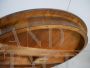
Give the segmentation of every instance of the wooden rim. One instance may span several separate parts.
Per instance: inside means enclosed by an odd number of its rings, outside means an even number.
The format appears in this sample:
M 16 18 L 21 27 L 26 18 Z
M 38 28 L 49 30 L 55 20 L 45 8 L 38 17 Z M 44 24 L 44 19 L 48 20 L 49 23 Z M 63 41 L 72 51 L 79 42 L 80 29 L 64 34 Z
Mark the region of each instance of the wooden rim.
M 71 31 L 75 32 L 82 37 L 83 41 L 84 44 L 82 45 L 84 49 L 84 46 L 86 46 L 88 40 L 87 39 L 87 28 L 85 24 L 80 18 L 75 15 L 73 15 L 73 14 L 62 10 L 50 9 L 32 9 L 34 10 L 19 11 L 21 12 L 14 13 L 4 17 L 0 19 L 0 29 L 1 33 L 0 34 L 1 42 L 3 38 L 6 38 L 11 35 L 12 30 L 15 29 L 18 34 L 20 33 L 38 30 L 51 29 L 62 29 Z M 13 52 L 14 54 L 24 56 L 44 56 L 57 58 L 55 57 L 61 57 L 61 55 L 63 55 L 64 57 L 62 58 L 65 58 L 65 56 L 64 52 L 63 54 L 60 54 L 61 52 L 61 50 L 49 49 L 36 48 L 28 47 L 17 47 L 13 45 L 9 45 L 5 43 L 6 44 L 2 43 L 0 43 L 4 45 L 2 46 L 0 46 L 1 50 L 3 47 L 5 50 L 4 52 L 3 50 L 0 52 L 5 53 L 5 52 L 8 53 Z M 66 52 L 70 55 L 76 54 L 74 53 L 79 51 L 77 50 L 71 50 L 73 51 L 69 50 L 72 52 Z M 55 62 L 50 62 L 50 64 L 52 64 Z M 60 62 L 56 61 L 55 64 Z M 51 23 L 53 19 L 54 23 Z M 38 21 L 39 23 L 37 24 L 36 22 Z M 64 62 L 63 60 L 61 63 Z M 56 22 L 57 20 L 58 22 L 58 23 Z M 82 49 L 81 47 L 80 51 Z M 48 21 L 49 18 L 49 23 Z M 6 47 L 4 46 L 7 45 Z M 29 52 L 31 53 L 28 53 Z

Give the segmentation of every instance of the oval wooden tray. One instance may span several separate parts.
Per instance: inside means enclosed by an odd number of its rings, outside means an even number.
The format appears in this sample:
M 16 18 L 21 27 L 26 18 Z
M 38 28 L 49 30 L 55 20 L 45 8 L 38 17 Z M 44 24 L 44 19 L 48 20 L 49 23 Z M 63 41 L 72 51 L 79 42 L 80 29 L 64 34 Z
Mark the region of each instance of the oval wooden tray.
M 0 45 L 1 43 L 0 48 L 1 51 L 0 58 L 1 56 L 0 61 L 2 67 L 6 65 L 6 68 L 10 66 L 10 63 L 13 63 L 12 66 L 15 65 L 13 66 L 19 67 L 32 66 L 33 62 L 34 63 L 36 67 L 40 68 L 44 67 L 41 65 L 46 64 L 46 65 L 47 68 L 51 68 L 50 67 L 60 63 L 62 63 L 69 59 L 73 57 L 81 51 L 87 43 L 87 28 L 85 24 L 80 18 L 73 14 L 62 10 L 50 9 L 33 9 L 31 10 L 27 10 L 14 13 L 6 16 L 0 19 Z M 11 61 L 10 62 L 11 57 L 15 60 Z M 11 56 L 9 55 L 13 55 L 13 57 Z M 34 60 L 31 60 L 32 59 Z

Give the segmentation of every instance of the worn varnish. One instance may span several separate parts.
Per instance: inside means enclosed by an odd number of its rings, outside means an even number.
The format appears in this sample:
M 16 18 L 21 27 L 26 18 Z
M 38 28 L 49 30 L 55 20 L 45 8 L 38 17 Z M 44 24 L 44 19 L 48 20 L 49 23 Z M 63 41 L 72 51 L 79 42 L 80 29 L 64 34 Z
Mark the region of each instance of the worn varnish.
M 34 9 L 30 10 L 27 10 L 14 13 L 6 16 L 0 19 L 0 55 L 0 68 L 8 68 L 12 67 L 17 68 L 28 68 L 36 66 L 34 67 L 38 68 L 44 68 L 46 65 L 46 68 L 51 68 L 51 67 L 64 62 L 73 57 L 77 54 L 86 46 L 87 42 L 87 28 L 83 21 L 78 17 L 73 14 L 62 10 L 50 9 Z

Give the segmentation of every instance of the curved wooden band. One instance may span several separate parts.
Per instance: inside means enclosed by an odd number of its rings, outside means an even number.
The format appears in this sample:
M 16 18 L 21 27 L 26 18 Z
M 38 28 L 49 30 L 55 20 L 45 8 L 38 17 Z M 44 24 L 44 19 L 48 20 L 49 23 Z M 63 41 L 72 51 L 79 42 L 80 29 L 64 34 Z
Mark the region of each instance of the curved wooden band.
M 7 48 L 9 47 L 9 49 L 6 49 L 6 50 L 9 54 L 11 52 L 15 53 L 16 55 L 24 55 L 24 56 L 52 56 L 52 57 L 61 57 L 61 54 L 60 54 L 62 51 L 61 50 L 49 50 L 50 49 L 28 48 L 28 47 L 19 47 L 19 48 L 18 47 L 14 47 L 14 44 L 12 48 L 11 45 L 8 45 L 8 47 Z M 55 28 L 55 29 L 67 29 L 67 30 L 71 30 L 74 31 L 80 34 L 80 35 L 83 36 L 84 40 L 85 40 L 85 44 L 84 44 L 84 47 L 86 45 L 87 42 L 87 39 L 85 33 L 79 29 L 74 27 L 70 27 L 70 26 L 63 26 L 63 25 L 43 25 L 43 26 L 35 26 L 35 27 L 31 27 L 31 28 L 23 28 L 23 29 L 16 30 L 17 33 L 19 33 L 19 32 L 22 33 L 22 32 L 25 32 L 27 30 L 27 31 L 30 31 L 30 30 L 39 30 L 39 29 L 50 29 L 51 27 L 53 29 Z M 74 51 L 74 53 L 77 52 L 77 50 L 76 51 Z M 70 55 L 72 55 L 72 53 Z M 3 45 L 4 48 L 4 45 Z M 35 52 L 33 53 L 33 52 Z M 8 35 L 8 34 L 7 35 Z M 4 37 L 5 37 L 5 36 Z M 64 52 L 64 51 L 63 51 Z M 68 52 L 68 51 L 67 51 Z M 72 51 L 71 51 L 72 52 Z M 29 53 L 28 52 L 29 52 Z M 55 54 L 55 55 L 54 55 Z M 65 56 L 65 55 L 64 55 Z
M 79 28 L 70 26 L 58 25 L 41 25 L 43 26 L 38 26 L 28 27 L 28 26 L 25 28 L 18 29 L 18 27 L 15 27 L 17 28 L 13 27 L 9 30 L 8 28 L 8 31 L 4 32 L 3 31 L 0 37 L 5 36 L 5 32 L 7 35 L 7 37 L 9 33 L 12 32 L 13 28 L 15 28 L 16 32 L 17 30 L 17 34 L 18 33 L 29 31 L 43 29 L 65 29 L 77 32 L 78 33 L 84 38 L 85 42 L 87 41 L 87 37 L 86 33 Z
M 37 17 L 35 18 L 42 17 L 54 17 L 58 18 L 56 17 L 63 19 L 73 22 L 73 23 L 78 25 L 81 29 L 87 33 L 87 28 L 83 21 L 77 16 L 72 14 L 72 13 L 67 12 L 62 10 L 52 9 L 33 9 L 31 10 L 27 10 L 15 13 L 8 15 L 0 19 L 0 28 L 6 27 L 8 24 L 8 26 L 11 25 L 17 24 L 16 23 L 21 21 L 22 20 L 28 20 L 26 19 Z

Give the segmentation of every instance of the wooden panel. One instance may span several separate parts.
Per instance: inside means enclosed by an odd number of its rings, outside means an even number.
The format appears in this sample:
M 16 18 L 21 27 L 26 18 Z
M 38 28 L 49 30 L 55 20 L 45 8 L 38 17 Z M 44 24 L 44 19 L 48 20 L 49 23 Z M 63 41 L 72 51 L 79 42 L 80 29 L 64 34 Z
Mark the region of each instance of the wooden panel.
M 41 68 L 44 66 L 41 64 L 46 64 L 47 67 L 45 68 L 50 68 L 55 65 L 61 63 L 62 63 L 75 56 L 76 55 L 86 46 L 87 42 L 87 28 L 84 22 L 78 17 L 73 14 L 70 13 L 62 10 L 50 9 L 36 9 L 34 10 L 28 10 L 15 13 L 11 14 L 0 19 L 0 31 L 1 29 L 0 38 L 0 44 L 1 42 L 0 48 L 1 52 L 0 53 L 1 54 L 0 57 L 1 68 L 7 68 L 10 67 L 10 63 L 11 64 L 17 68 L 21 68 L 22 67 L 24 68 L 31 67 L 32 63 L 34 63 L 37 68 Z M 13 57 L 9 55 L 12 55 L 13 52 Z M 10 60 L 12 60 L 13 61 L 11 63 Z M 12 57 L 13 59 L 11 59 Z M 14 62 L 13 60 L 14 59 Z M 6 67 L 5 66 L 6 64 Z

